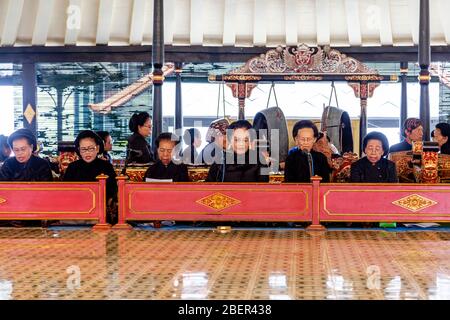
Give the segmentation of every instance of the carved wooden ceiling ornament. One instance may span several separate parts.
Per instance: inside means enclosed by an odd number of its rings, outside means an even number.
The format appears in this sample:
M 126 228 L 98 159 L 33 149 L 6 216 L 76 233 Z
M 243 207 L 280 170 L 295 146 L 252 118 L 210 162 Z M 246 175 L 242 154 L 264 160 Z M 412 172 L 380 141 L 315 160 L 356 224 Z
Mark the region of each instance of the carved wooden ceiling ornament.
M 229 73 L 232 74 L 287 74 L 291 73 L 318 74 L 338 74 L 361 75 L 378 75 L 377 71 L 369 67 L 357 60 L 327 46 L 310 47 L 305 44 L 302 44 L 296 47 L 278 47 L 251 59 L 243 66 Z

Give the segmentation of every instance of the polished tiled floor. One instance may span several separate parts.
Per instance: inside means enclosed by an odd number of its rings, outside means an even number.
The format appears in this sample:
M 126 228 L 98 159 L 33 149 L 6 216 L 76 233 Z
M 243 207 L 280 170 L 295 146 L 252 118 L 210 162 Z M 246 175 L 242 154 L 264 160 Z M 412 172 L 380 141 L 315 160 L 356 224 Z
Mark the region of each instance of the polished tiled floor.
M 66 230 L 0 228 L 0 298 L 5 299 L 450 299 L 450 232 L 329 231 L 325 233 L 308 233 L 302 230 L 269 229 L 265 230 L 235 230 L 223 235 L 213 230 L 148 230 L 93 232 L 88 229 Z

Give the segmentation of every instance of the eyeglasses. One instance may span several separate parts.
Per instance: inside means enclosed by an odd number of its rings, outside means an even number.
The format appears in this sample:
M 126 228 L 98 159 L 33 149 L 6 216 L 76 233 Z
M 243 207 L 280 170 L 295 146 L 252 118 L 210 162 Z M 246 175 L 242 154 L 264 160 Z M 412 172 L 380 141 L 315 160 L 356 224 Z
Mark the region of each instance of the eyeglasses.
M 95 146 L 91 146 L 89 147 L 82 147 L 79 149 L 80 153 L 85 153 L 89 152 L 91 153 L 95 151 L 96 151 L 97 147 Z
M 244 139 L 240 138 L 234 138 L 234 142 L 239 143 L 248 143 L 250 142 L 249 138 L 242 138 Z
M 14 154 L 23 153 L 27 151 L 30 147 L 23 147 L 21 148 L 13 148 L 13 150 Z
M 366 150 L 369 153 L 382 153 L 383 151 L 384 150 L 380 147 L 371 148 L 373 147 L 367 147 Z
M 306 142 L 308 143 L 313 141 L 314 139 L 315 138 L 308 137 L 306 138 L 297 138 L 298 141 L 302 142 Z
M 172 153 L 173 149 L 158 148 L 158 151 L 162 153 Z

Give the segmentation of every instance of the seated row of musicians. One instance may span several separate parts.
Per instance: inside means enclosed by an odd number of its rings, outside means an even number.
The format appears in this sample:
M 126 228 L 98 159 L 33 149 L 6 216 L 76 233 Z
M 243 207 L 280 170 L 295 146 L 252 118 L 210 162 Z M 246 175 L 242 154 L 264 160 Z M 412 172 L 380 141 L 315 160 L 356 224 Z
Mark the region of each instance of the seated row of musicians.
M 197 156 L 195 149 L 201 141 L 198 130 L 194 129 L 186 130 L 184 137 L 185 143 L 189 142 L 189 146 L 179 155 L 185 164 L 193 163 L 195 157 L 195 164 L 205 164 L 210 165 L 217 161 L 216 157 L 222 155 L 221 151 L 226 149 L 227 141 L 225 132 L 228 128 L 228 122 L 225 118 L 212 122 L 205 137 L 209 143 Z M 150 146 L 145 139 L 151 134 L 151 118 L 149 114 L 145 112 L 132 115 L 129 126 L 134 134 L 129 138 L 128 151 L 132 153 L 127 155 L 128 162 L 147 163 L 154 160 L 151 151 Z M 392 146 L 384 154 L 402 151 L 410 151 L 412 148 L 412 143 L 416 141 L 422 141 L 423 137 L 423 125 L 421 120 L 416 118 L 407 118 L 403 125 L 402 132 L 405 139 L 401 142 Z M 436 136 L 432 138 L 438 142 L 442 154 L 450 154 L 450 142 L 448 138 L 450 134 L 450 125 L 447 123 L 438 123 L 434 131 Z M 326 155 L 329 164 L 331 167 L 331 158 L 338 155 L 329 142 L 325 141 L 328 137 L 319 132 L 314 141 L 312 150 Z M 289 155 L 300 148 L 300 137 L 297 137 L 298 131 L 295 127 L 293 135 L 297 145 L 289 151 Z M 307 153 L 303 150 L 304 161 Z M 308 171 L 303 175 L 308 179 Z M 311 155 L 315 155 L 314 151 Z M 211 132 L 216 133 L 212 135 Z
M 240 120 L 231 124 L 228 128 L 232 133 L 228 149 L 223 152 L 219 152 L 219 146 L 213 149 L 216 153 L 215 161 L 211 164 L 206 181 L 211 182 L 265 182 L 269 180 L 267 164 L 264 157 L 259 156 L 252 148 L 251 125 L 247 120 Z M 309 182 L 311 176 L 316 175 L 322 177 L 322 182 L 329 182 L 331 169 L 326 156 L 320 152 L 313 150 L 314 144 L 319 136 L 318 128 L 310 120 L 303 120 L 295 123 L 292 134 L 299 149 L 290 153 L 286 161 L 285 182 Z M 366 156 L 352 164 L 350 182 L 382 182 L 386 183 L 393 182 L 398 182 L 395 163 L 385 158 L 389 149 L 388 141 L 385 135 L 379 132 L 371 132 L 363 139 L 363 148 Z M 159 161 L 150 166 L 145 175 L 145 179 L 161 179 L 178 182 L 189 181 L 186 165 L 181 160 L 176 160 L 172 157 L 173 151 L 178 142 L 174 135 L 170 133 L 163 133 L 157 138 L 156 143 Z
M 212 161 L 206 181 L 211 182 L 268 182 L 269 178 L 268 174 L 261 174 L 261 169 L 266 166 L 250 148 L 252 140 L 250 134 L 251 124 L 245 120 L 240 120 L 231 124 L 228 128 L 232 133 L 230 140 L 230 148 L 223 152 L 221 147 L 211 149 L 211 154 L 207 155 L 203 152 L 202 156 Z M 155 142 L 158 154 L 158 160 L 152 165 L 148 169 L 145 174 L 145 181 L 166 180 L 166 181 L 183 182 L 189 181 L 187 166 L 184 163 L 182 158 L 173 158 L 173 154 L 176 146 L 179 142 L 177 137 L 171 133 L 163 133 L 158 136 Z M 216 134 L 217 141 L 221 141 Z
M 252 146 L 252 138 L 250 134 L 251 124 L 245 120 L 240 120 L 231 124 L 229 128 L 232 132 L 228 149 L 224 152 L 217 152 L 214 163 L 212 163 L 206 181 L 213 182 L 264 182 L 269 180 L 267 163 L 265 158 L 256 153 Z M 311 176 L 316 175 L 321 176 L 323 182 L 329 182 L 331 169 L 326 156 L 312 149 L 319 134 L 317 127 L 310 120 L 303 120 L 296 123 L 293 129 L 293 136 L 299 148 L 295 151 L 290 153 L 286 161 L 285 182 L 309 182 Z M 96 181 L 96 177 L 101 174 L 109 175 L 107 182 L 107 196 L 111 199 L 118 189 L 115 180 L 116 175 L 110 162 L 99 158 L 98 155 L 104 153 L 104 142 L 96 133 L 90 130 L 84 130 L 78 135 L 75 141 L 76 151 L 80 159 L 70 164 L 64 176 L 64 181 Z M 6 160 L 0 171 L 0 180 L 7 181 L 52 181 L 52 175 L 48 162 L 34 155 L 36 139 L 29 129 L 19 129 L 9 137 L 9 142 L 16 156 Z M 351 170 L 351 182 L 397 182 L 395 164 L 384 158 L 389 147 L 386 137 L 380 132 L 371 132 L 364 138 L 363 145 L 366 156 L 354 163 Z M 156 140 L 158 155 L 158 161 L 149 167 L 145 175 L 146 179 L 170 179 L 177 182 L 189 181 L 186 165 L 175 160 L 172 156 L 178 141 L 172 133 L 163 133 Z

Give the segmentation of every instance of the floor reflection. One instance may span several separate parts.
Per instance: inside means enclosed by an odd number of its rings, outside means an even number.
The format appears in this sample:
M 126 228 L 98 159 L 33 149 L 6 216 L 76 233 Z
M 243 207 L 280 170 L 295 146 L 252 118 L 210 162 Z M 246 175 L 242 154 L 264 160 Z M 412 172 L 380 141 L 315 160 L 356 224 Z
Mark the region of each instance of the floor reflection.
M 0 299 L 274 299 L 450 299 L 450 232 L 412 232 L 388 233 L 381 231 L 331 231 L 321 234 L 314 234 L 299 230 L 235 230 L 226 234 L 219 234 L 212 230 L 146 231 L 141 230 L 127 231 L 93 232 L 86 229 L 77 230 L 13 229 L 2 228 L 0 232 Z

